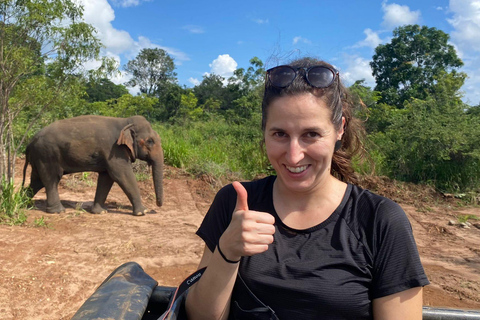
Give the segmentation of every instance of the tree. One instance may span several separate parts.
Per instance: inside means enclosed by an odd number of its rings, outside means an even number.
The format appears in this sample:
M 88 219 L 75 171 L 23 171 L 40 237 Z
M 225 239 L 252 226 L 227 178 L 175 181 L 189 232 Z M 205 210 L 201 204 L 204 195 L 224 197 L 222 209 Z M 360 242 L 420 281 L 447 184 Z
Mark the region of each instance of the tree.
M 265 72 L 263 63 L 258 57 L 254 57 L 249 60 L 250 65 L 246 70 L 242 68 L 236 69 L 233 76 L 228 80 L 230 84 L 234 83 L 239 84 L 240 88 L 243 92 L 245 94 L 256 89 L 264 84 L 264 78 Z
M 82 21 L 83 8 L 72 0 L 54 0 L 46 1 L 24 0 L 20 1 L 4 0 L 0 4 L 0 177 L 5 175 L 11 180 L 14 175 L 14 160 L 19 149 L 27 137 L 29 130 L 44 113 L 72 95 L 79 93 L 80 83 L 87 77 L 95 77 L 113 70 L 115 66 L 112 59 L 100 58 L 101 43 L 95 36 L 95 29 Z M 30 113 L 29 123 L 20 138 L 15 137 L 14 130 L 15 119 L 19 118 L 27 109 Z M 88 60 L 102 60 L 102 65 L 97 71 L 87 71 L 82 66 Z
M 480 132 L 478 117 L 473 117 L 468 113 L 459 93 L 459 89 L 463 84 L 463 79 L 451 74 L 441 74 L 435 79 L 436 83 L 425 99 L 412 99 L 406 102 L 403 110 L 396 109 L 396 116 L 391 119 L 392 123 L 384 132 L 378 132 L 370 136 L 381 147 L 392 176 L 397 179 L 418 183 L 431 183 L 441 190 L 458 192 L 478 188 L 480 179 L 480 148 L 477 143 Z
M 221 76 L 216 74 L 210 74 L 208 75 L 204 75 L 201 83 L 197 85 L 193 88 L 193 92 L 198 100 L 198 104 L 201 105 L 205 104 L 209 100 L 213 99 L 221 102 L 219 103 L 224 105 L 225 88 L 223 83 L 225 79 Z
M 448 43 L 449 35 L 440 30 L 417 25 L 407 25 L 394 29 L 392 41 L 384 45 L 380 45 L 376 48 L 371 65 L 376 82 L 375 91 L 381 92 L 382 97 L 380 101 L 399 108 L 403 108 L 403 102 L 411 98 L 424 99 L 430 92 L 436 82 L 435 78 L 442 72 L 450 73 L 455 76 L 463 76 L 455 71 L 464 64 L 457 55 L 454 47 Z
M 187 89 L 183 88 L 176 83 L 167 83 L 159 89 L 158 97 L 159 101 L 157 105 L 154 108 L 153 115 L 154 119 L 161 121 L 172 121 L 176 116 L 179 110 L 181 102 L 182 95 L 189 93 Z
M 144 93 L 150 96 L 157 94 L 162 86 L 163 86 L 167 83 L 176 83 L 176 74 L 174 71 L 175 67 L 173 58 L 171 58 L 165 50 L 158 48 L 146 48 L 141 50 L 141 51 L 134 60 L 130 60 L 124 68 L 129 73 L 132 75 L 132 79 L 126 83 L 126 87 L 133 87 L 138 86 L 141 93 Z
M 111 99 L 119 98 L 124 95 L 129 93 L 124 85 L 119 85 L 115 84 L 107 78 L 103 78 L 98 81 L 90 81 L 87 83 L 86 90 L 87 96 L 86 100 L 89 102 L 105 101 Z
M 115 98 L 104 101 L 99 101 L 91 103 L 85 109 L 89 110 L 88 114 L 94 114 L 113 117 L 120 117 L 124 118 L 136 115 L 141 115 L 148 119 L 146 120 L 151 120 L 151 114 L 154 109 L 154 105 L 158 103 L 158 99 L 154 97 L 150 97 L 145 94 L 141 94 L 133 97 L 131 94 L 125 94 L 118 98 Z
M 250 120 L 253 118 L 260 118 L 261 110 L 262 97 L 264 86 L 264 79 L 265 71 L 263 67 L 263 63 L 259 58 L 255 57 L 249 60 L 250 65 L 246 70 L 242 68 L 235 70 L 234 75 L 229 79 L 229 83 L 227 86 L 227 95 L 229 98 L 229 103 L 226 108 L 226 117 L 228 122 L 240 123 L 246 120 Z

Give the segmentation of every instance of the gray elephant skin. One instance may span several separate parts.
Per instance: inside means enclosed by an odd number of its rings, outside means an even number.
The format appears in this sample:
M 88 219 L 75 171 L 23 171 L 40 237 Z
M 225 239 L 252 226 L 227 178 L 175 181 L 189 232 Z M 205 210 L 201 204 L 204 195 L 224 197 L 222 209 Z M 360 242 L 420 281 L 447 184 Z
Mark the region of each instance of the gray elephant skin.
M 57 121 L 39 131 L 32 139 L 26 149 L 26 160 L 23 172 L 23 182 L 25 182 L 26 170 L 29 162 L 32 168 L 31 179 L 28 195 L 32 197 L 45 186 L 47 197 L 47 204 L 46 211 L 50 213 L 58 213 L 66 210 L 60 202 L 58 190 L 58 184 L 63 175 L 72 173 L 89 171 L 98 172 L 98 180 L 94 202 L 91 212 L 96 213 L 106 212 L 105 203 L 108 194 L 114 182 L 120 186 L 131 202 L 134 215 L 143 215 L 147 210 L 142 203 L 139 189 L 132 166 L 136 159 L 144 160 L 151 166 L 157 206 L 163 206 L 163 173 L 164 157 L 160 137 L 152 128 L 149 122 L 143 116 L 135 116 L 128 118 L 117 118 L 91 115 L 76 117 Z

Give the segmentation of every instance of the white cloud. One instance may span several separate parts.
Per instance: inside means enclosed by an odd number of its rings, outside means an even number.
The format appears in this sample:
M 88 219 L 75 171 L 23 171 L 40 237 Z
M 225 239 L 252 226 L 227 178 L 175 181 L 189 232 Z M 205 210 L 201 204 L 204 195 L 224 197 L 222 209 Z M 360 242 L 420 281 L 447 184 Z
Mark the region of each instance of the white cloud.
M 183 60 L 184 61 L 189 61 L 190 59 L 187 54 L 175 48 L 168 47 L 159 45 L 153 43 L 146 37 L 140 36 L 135 44 L 135 48 L 136 49 L 132 50 L 133 55 L 132 60 L 142 49 L 147 48 L 159 48 L 165 50 L 171 57 L 175 59 L 175 64 L 177 65 L 181 65 Z
M 370 61 L 358 56 L 346 55 L 343 60 L 344 60 L 347 66 L 345 70 L 340 72 L 340 76 L 346 85 L 352 85 L 355 81 L 364 79 L 367 86 L 373 87 L 375 86 L 375 82 L 370 65 L 369 66 Z
M 450 10 L 453 14 L 453 17 L 447 21 L 453 26 L 455 30 L 451 32 L 452 41 L 453 41 L 463 50 L 467 50 L 472 49 L 476 51 L 480 51 L 480 1 L 476 0 L 450 0 Z
M 228 55 L 230 54 L 222 54 L 224 55 L 220 55 L 214 60 L 209 65 L 211 69 L 211 73 L 213 73 L 221 76 L 227 79 L 233 75 L 233 73 L 236 69 L 238 64 L 237 63 L 233 58 Z
M 161 48 L 174 58 L 177 65 L 184 61 L 190 60 L 187 54 L 175 48 L 157 45 L 151 42 L 148 38 L 141 36 L 135 41 L 127 31 L 115 29 L 112 24 L 115 18 L 114 10 L 106 0 L 80 0 L 84 7 L 84 20 L 96 28 L 98 33 L 97 35 L 106 48 L 105 50 L 106 54 L 123 55 L 132 60 L 144 48 Z
M 199 85 L 201 82 L 201 81 L 195 78 L 191 77 L 188 80 L 188 82 L 194 85 L 195 86 Z
M 453 15 L 448 21 L 454 29 L 450 34 L 452 43 L 463 61 L 465 65 L 462 69 L 468 76 L 462 89 L 465 93 L 464 101 L 472 105 L 478 105 L 480 101 L 480 67 L 480 59 L 478 55 L 480 51 L 480 0 L 450 0 L 449 5 L 449 11 Z
M 414 24 L 419 22 L 421 14 L 420 11 L 410 11 L 409 7 L 405 5 L 400 5 L 393 3 L 388 5 L 385 0 L 382 4 L 382 9 L 384 12 L 383 20 L 382 24 L 386 27 L 390 28 L 394 28 L 400 26 L 410 24 Z
M 306 44 L 310 44 L 313 43 L 309 40 L 300 36 L 296 36 L 298 37 L 294 37 L 293 41 L 293 45 L 298 44 L 296 43 L 301 42 Z
M 113 10 L 106 0 L 80 0 L 84 6 L 84 20 L 96 28 L 98 32 L 97 35 L 102 42 L 106 47 L 108 51 L 118 54 L 127 50 L 133 46 L 134 42 L 128 32 L 122 30 L 118 30 L 113 27 L 111 23 L 115 18 L 115 15 Z
M 171 57 L 175 59 L 175 64 L 179 65 L 184 61 L 190 60 L 187 54 L 175 48 L 163 46 L 152 43 L 150 39 L 140 36 L 135 41 L 127 31 L 115 29 L 112 24 L 115 18 L 114 10 L 110 5 L 107 0 L 78 0 L 84 7 L 84 21 L 97 29 L 97 36 L 105 47 L 102 51 L 102 55 L 112 57 L 121 65 L 125 64 L 129 60 L 134 59 L 143 48 L 160 48 L 166 51 Z M 128 81 L 131 76 L 127 73 L 121 73 L 110 80 L 117 84 L 122 84 Z M 125 1 L 115 0 L 113 3 L 123 6 L 137 5 L 144 1 L 123 0 Z M 97 61 L 90 61 L 83 66 L 88 69 L 97 68 L 101 64 Z M 138 93 L 138 88 L 129 88 L 130 93 L 134 94 Z
M 194 25 L 187 25 L 182 28 L 186 30 L 187 30 L 191 33 L 196 34 L 200 34 L 205 33 L 205 31 L 202 27 Z
M 261 19 L 255 18 L 253 19 L 252 19 L 255 23 L 260 24 L 268 24 L 269 22 L 269 20 L 267 19 Z
M 143 2 L 148 2 L 152 0 L 111 0 L 114 5 L 124 7 L 128 7 L 137 6 L 141 4 Z
M 374 31 L 368 28 L 363 31 L 366 36 L 367 37 L 363 40 L 354 45 L 353 47 L 365 47 L 376 48 L 380 43 L 381 45 L 382 41 L 377 32 Z

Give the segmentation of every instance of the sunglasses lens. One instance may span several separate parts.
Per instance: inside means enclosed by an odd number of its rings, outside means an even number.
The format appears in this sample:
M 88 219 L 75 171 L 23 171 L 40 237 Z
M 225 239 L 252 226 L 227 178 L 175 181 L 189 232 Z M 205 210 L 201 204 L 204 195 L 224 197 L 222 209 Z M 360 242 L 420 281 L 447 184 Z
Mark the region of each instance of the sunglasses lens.
M 268 73 L 271 84 L 276 87 L 283 88 L 288 86 L 292 83 L 296 76 L 296 71 L 292 68 L 288 66 L 282 66 L 270 69 Z
M 307 75 L 307 79 L 310 83 L 313 86 L 319 88 L 325 88 L 329 86 L 333 83 L 335 76 L 334 72 L 331 70 L 325 67 L 320 66 L 318 67 L 314 67 L 308 70 Z

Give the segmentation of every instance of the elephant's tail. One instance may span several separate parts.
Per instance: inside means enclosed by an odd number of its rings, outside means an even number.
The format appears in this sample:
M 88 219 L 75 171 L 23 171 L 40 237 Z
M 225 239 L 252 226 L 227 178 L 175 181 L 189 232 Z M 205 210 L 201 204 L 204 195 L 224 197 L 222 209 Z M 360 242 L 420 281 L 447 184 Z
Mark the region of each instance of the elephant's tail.
M 23 189 L 25 181 L 26 175 L 26 171 L 29 163 L 28 150 L 29 149 L 27 149 L 25 157 L 25 162 L 23 170 L 23 176 L 22 185 L 22 189 Z

